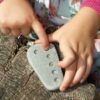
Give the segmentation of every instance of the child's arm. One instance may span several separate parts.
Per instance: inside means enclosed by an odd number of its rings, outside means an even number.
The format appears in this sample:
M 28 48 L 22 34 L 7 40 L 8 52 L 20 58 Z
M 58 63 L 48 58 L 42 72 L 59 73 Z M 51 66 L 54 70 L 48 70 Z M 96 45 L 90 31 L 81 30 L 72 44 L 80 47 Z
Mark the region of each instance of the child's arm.
M 63 91 L 69 87 L 74 85 L 80 82 L 82 83 L 88 76 L 91 70 L 92 66 L 93 58 L 94 42 L 94 38 L 96 34 L 95 34 L 98 29 L 99 29 L 100 25 L 100 17 L 95 11 L 88 7 L 83 7 L 74 18 L 68 23 L 64 25 L 59 29 L 51 35 L 49 36 L 49 40 L 52 41 L 57 41 L 59 44 L 60 49 L 64 56 L 64 58 L 63 60 L 59 62 L 59 66 L 60 66 L 65 69 L 65 74 L 64 79 L 61 85 L 60 90 Z
M 47 37 L 43 28 L 41 24 L 38 20 L 28 1 L 29 0 L 3 0 L 0 4 L 0 30 L 4 33 L 10 33 L 17 36 L 21 34 L 25 35 L 29 34 L 31 28 L 33 28 L 35 32 L 36 32 L 40 39 L 43 45 L 43 46 L 47 48 L 47 47 L 49 43 Z

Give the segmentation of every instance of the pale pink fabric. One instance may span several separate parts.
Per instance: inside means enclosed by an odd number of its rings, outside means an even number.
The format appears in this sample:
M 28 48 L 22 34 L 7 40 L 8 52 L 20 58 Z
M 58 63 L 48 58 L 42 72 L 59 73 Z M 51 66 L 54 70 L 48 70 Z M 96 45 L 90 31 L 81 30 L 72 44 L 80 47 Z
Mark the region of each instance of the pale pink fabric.
M 93 8 L 100 16 L 100 0 L 83 0 L 83 3 L 81 4 L 81 8 L 84 7 L 88 7 Z
M 0 4 L 2 1 L 4 0 L 0 0 Z

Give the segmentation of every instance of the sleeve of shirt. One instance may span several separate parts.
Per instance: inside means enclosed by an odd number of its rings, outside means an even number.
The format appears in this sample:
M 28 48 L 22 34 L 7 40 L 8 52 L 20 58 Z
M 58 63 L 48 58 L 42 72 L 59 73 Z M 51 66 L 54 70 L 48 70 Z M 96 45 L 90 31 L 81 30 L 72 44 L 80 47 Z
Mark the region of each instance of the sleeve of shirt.
M 0 2 L 1 4 L 3 0 L 0 0 Z
M 89 7 L 93 9 L 100 15 L 100 0 L 83 0 L 82 5 L 81 3 L 81 8 L 85 7 Z

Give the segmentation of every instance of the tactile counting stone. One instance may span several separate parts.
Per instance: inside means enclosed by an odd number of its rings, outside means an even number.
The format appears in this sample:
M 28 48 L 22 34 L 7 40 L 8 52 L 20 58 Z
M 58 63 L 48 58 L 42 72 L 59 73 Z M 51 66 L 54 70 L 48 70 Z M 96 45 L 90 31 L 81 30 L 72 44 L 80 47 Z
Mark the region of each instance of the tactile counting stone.
M 56 90 L 58 89 L 61 84 L 61 83 L 63 80 L 63 74 L 61 68 L 57 66 L 57 64 L 59 60 L 55 46 L 52 44 L 50 44 L 50 46 L 49 50 L 45 51 L 41 45 L 39 44 L 35 44 L 37 45 L 33 45 L 28 49 L 27 53 L 27 57 L 30 64 L 34 70 L 37 74 L 39 78 L 45 87 L 46 88 L 51 91 Z

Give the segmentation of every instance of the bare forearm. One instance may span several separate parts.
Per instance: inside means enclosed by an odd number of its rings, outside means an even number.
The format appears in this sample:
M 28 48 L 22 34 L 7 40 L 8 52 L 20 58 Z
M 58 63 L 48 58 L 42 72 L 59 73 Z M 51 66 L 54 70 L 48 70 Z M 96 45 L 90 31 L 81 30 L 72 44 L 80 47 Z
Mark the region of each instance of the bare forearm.
M 76 19 L 76 24 L 80 26 L 79 27 L 83 28 L 83 32 L 84 30 L 90 33 L 95 33 L 100 27 L 100 16 L 92 9 L 88 7 L 85 7 L 81 9 L 78 13 L 72 20 L 74 20 L 75 21 Z

